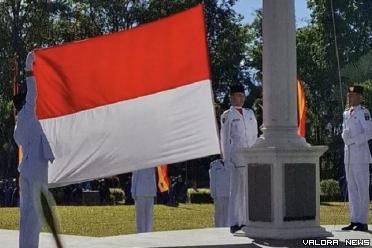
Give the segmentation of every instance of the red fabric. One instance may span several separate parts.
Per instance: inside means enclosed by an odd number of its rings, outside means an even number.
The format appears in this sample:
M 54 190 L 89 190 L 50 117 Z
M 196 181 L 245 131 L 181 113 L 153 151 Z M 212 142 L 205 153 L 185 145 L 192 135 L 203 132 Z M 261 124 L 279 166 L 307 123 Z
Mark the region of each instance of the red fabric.
M 156 93 L 186 85 L 210 78 L 205 32 L 205 27 L 202 4 L 198 6 L 163 19 L 128 30 L 85 40 L 66 44 L 51 48 L 35 50 L 34 74 L 36 79 L 38 96 L 37 101 L 37 114 L 39 119 L 51 118 L 74 113 L 84 110 Z
M 297 80 L 297 96 L 298 109 L 297 107 L 298 115 L 298 134 L 303 137 L 305 137 L 306 127 L 306 102 L 304 90 L 302 84 L 300 80 Z
M 170 186 L 170 180 L 168 174 L 167 165 L 159 165 L 158 167 L 157 165 L 158 179 L 158 187 L 160 192 L 164 192 L 169 190 Z

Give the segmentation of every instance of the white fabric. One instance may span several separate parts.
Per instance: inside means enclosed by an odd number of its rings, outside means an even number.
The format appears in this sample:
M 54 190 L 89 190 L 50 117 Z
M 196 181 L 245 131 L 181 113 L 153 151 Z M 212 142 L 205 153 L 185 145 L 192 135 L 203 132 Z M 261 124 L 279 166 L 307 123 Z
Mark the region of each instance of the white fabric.
M 247 216 L 246 212 L 247 210 L 247 196 L 246 192 L 247 186 L 247 171 L 245 167 L 235 168 L 233 164 L 230 173 L 230 190 L 228 214 L 229 224 L 230 226 L 237 225 L 242 225 L 246 224 Z
M 141 196 L 137 196 L 135 199 L 136 219 L 137 234 L 138 233 L 146 232 L 150 232 L 152 231 L 153 223 L 153 211 L 154 197 Z
M 229 201 L 229 197 L 219 196 L 218 197 L 214 197 L 214 215 L 215 227 L 227 227 L 229 226 L 228 219 L 228 211 Z
M 252 110 L 243 108 L 243 117 L 234 107 L 230 107 L 230 109 L 224 112 L 221 116 L 221 147 L 224 161 L 231 161 L 232 152 L 237 149 L 245 147 L 246 148 L 250 147 L 256 142 L 257 138 L 257 123 L 256 119 Z
M 19 244 L 19 248 L 37 248 L 39 244 L 39 235 L 43 219 L 41 208 L 40 197 L 41 191 L 47 191 L 47 185 L 46 176 L 44 181 L 37 181 L 30 179 L 26 178 L 21 175 L 20 178 L 20 221 Z
M 155 197 L 156 195 L 156 183 L 155 168 L 146 168 L 148 169 L 144 169 L 136 171 L 135 170 L 132 174 L 131 191 L 132 198 L 134 199 L 137 197 Z
M 17 115 L 16 118 L 16 122 L 14 134 L 14 138 L 17 144 L 22 146 L 23 158 L 18 168 L 18 169 L 22 176 L 34 180 L 43 180 L 47 177 L 48 169 L 48 161 L 54 161 L 54 156 L 47 139 L 37 118 L 35 112 L 35 98 L 36 96 L 34 82 L 34 77 L 27 77 L 26 83 L 28 88 L 26 98 L 26 103 Z
M 349 109 L 343 113 L 343 130 L 342 137 L 345 143 L 344 158 L 345 169 L 347 182 L 351 217 L 350 215 L 351 222 L 357 222 L 365 224 L 368 224 L 369 200 L 369 164 L 371 161 L 371 156 L 368 144 L 368 140 L 372 138 L 372 126 L 371 117 L 369 111 L 363 107 L 357 106 L 352 109 L 354 110 Z
M 236 163 L 237 151 L 241 148 L 249 148 L 256 142 L 258 133 L 256 119 L 252 110 L 247 109 L 243 109 L 243 115 L 238 112 L 235 107 L 231 107 L 230 109 L 224 112 L 221 116 L 221 147 L 225 165 L 230 171 L 230 188 L 229 211 L 229 226 L 238 225 L 242 225 L 246 223 L 246 212 L 247 206 L 246 193 L 248 176 L 245 167 L 238 168 Z
M 156 195 L 156 185 L 155 168 L 146 168 L 148 169 L 137 170 L 132 173 L 131 192 L 132 198 L 135 200 L 136 216 L 137 233 L 146 232 L 152 232 L 153 214 L 153 208 L 154 198 Z
M 219 197 L 228 197 L 229 195 L 230 179 L 230 171 L 224 166 L 222 160 L 218 159 L 213 161 L 210 164 L 209 177 L 210 175 L 210 188 L 211 196 L 212 198 Z
M 343 117 L 343 131 L 342 136 L 345 144 L 345 154 L 344 161 L 346 165 L 349 161 L 349 154 L 348 150 L 350 150 L 350 162 L 352 163 L 356 162 L 357 163 L 371 163 L 372 161 L 370 151 L 369 152 L 368 140 L 372 138 L 372 123 L 369 111 L 365 108 L 358 105 L 350 114 L 351 109 L 344 112 Z
M 157 164 L 169 164 L 220 153 L 211 88 L 209 79 L 154 94 L 87 110 L 61 117 L 41 120 L 41 123 L 56 158 L 53 166 L 49 168 L 49 184 L 53 187 L 99 178 L 115 175 L 140 169 L 152 167 Z
M 222 159 L 218 159 L 211 162 L 210 165 L 209 175 L 210 177 L 210 190 L 214 203 L 214 215 L 215 227 L 228 227 L 228 213 L 230 181 L 230 172 L 223 164 Z

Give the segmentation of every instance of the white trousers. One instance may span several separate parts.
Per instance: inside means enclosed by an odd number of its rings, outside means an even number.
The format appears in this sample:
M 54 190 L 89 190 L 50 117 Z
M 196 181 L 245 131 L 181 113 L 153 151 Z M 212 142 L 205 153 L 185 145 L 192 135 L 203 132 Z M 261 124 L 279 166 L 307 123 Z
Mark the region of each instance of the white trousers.
M 216 197 L 212 200 L 214 200 L 214 217 L 215 227 L 227 227 L 229 226 L 228 219 L 228 211 L 229 201 L 229 197 L 225 197 L 221 196 L 222 197 Z
M 247 199 L 246 195 L 247 181 L 247 175 L 246 171 L 247 171 L 246 167 L 236 168 L 232 165 L 230 170 L 230 187 L 229 208 L 228 207 L 229 214 L 229 226 L 238 225 L 245 225 L 246 223 Z
M 24 177 L 20 176 L 20 221 L 19 244 L 19 248 L 37 248 L 39 244 L 39 235 L 41 227 L 42 221 L 42 216 L 40 198 L 41 191 L 46 189 L 47 185 L 38 181 L 32 181 Z
M 137 234 L 138 233 L 146 232 L 150 232 L 152 231 L 153 221 L 153 211 L 154 197 L 142 196 L 136 196 L 135 199 L 136 219 Z
M 351 216 L 351 222 L 357 222 L 365 224 L 368 224 L 369 206 L 369 164 L 358 164 L 354 164 L 345 165 L 345 169 L 348 188 L 349 203 Z

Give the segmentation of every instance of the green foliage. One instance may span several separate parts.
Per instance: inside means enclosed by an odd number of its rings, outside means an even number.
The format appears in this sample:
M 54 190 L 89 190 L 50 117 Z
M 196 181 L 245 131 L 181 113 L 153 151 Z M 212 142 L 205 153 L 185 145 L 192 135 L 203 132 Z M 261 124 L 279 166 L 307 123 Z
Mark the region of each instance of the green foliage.
M 339 185 L 337 181 L 333 179 L 328 179 L 326 180 L 322 180 L 320 183 L 321 197 L 321 201 L 339 201 L 340 199 L 340 189 Z
M 356 62 L 348 64 L 342 69 L 342 74 L 347 80 L 352 82 L 355 83 L 362 83 L 367 80 L 371 80 L 372 78 L 372 50 L 366 54 L 361 56 Z
M 110 200 L 113 204 L 124 203 L 124 191 L 120 188 L 111 188 L 109 189 L 110 191 Z
M 210 194 L 210 189 L 206 188 L 195 189 L 193 188 L 188 188 L 187 192 L 188 200 L 189 203 L 212 203 L 213 201 Z

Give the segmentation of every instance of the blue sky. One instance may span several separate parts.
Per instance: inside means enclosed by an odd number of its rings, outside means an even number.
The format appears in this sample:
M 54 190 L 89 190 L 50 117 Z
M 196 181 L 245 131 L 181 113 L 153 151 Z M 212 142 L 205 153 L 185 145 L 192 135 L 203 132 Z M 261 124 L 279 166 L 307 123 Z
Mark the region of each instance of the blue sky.
M 262 8 L 262 0 L 238 0 L 238 1 L 234 7 L 235 11 L 243 15 L 244 17 L 243 23 L 250 23 L 254 18 L 254 10 L 261 8 Z M 306 0 L 295 0 L 296 22 L 296 26 L 299 27 L 305 26 L 310 19 L 310 11 L 307 7 Z

